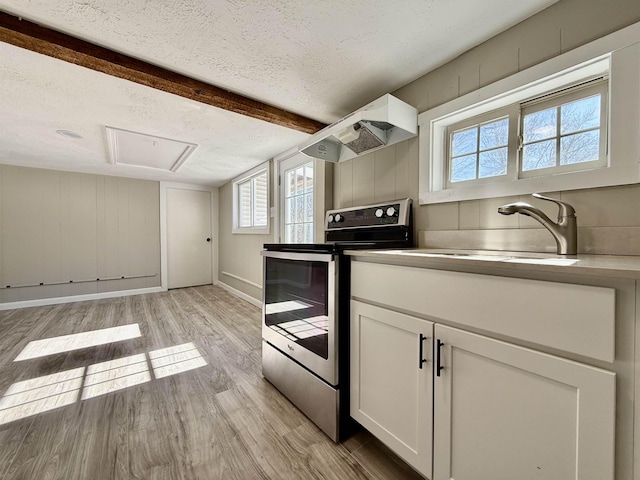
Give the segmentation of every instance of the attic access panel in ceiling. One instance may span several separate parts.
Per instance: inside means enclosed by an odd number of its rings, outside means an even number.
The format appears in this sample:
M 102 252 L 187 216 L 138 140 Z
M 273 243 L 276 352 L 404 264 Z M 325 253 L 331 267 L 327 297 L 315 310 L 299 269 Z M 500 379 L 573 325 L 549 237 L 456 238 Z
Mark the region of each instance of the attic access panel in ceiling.
M 106 128 L 109 147 L 110 162 L 116 165 L 120 164 L 143 167 L 175 172 L 182 166 L 193 151 L 197 148 L 196 144 L 134 132 L 107 126 Z

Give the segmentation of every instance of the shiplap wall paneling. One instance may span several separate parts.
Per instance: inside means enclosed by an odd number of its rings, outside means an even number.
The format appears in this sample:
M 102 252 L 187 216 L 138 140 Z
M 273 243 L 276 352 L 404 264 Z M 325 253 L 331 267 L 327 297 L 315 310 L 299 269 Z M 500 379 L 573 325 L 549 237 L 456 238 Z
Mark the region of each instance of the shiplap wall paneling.
M 352 188 L 353 196 L 352 201 L 354 206 L 374 203 L 375 179 L 374 157 L 375 153 L 370 153 L 355 158 L 351 161 L 353 165 L 353 184 Z
M 0 302 L 8 302 L 155 286 L 160 285 L 159 182 L 8 166 L 0 166 L 0 285 L 37 285 L 33 287 L 0 289 Z M 113 280 L 105 279 L 124 276 L 155 275 L 154 277 Z
M 126 235 L 122 235 L 121 229 L 128 227 L 128 191 L 126 179 L 115 177 L 103 177 L 99 183 L 98 194 L 98 214 L 100 219 L 97 238 L 100 254 L 100 258 L 97 277 L 102 279 L 98 284 L 98 292 L 125 289 L 125 281 L 117 280 L 105 280 L 128 275 L 128 268 L 124 269 L 127 264 L 127 259 L 122 259 L 122 241 L 126 239 Z
M 3 214 L 2 227 L 3 286 L 15 286 L 33 283 L 41 272 L 42 257 L 40 221 L 42 217 L 42 213 L 39 209 L 41 193 L 33 181 L 28 181 L 25 172 L 18 168 L 9 167 L 4 169 L 2 179 Z M 4 298 L 19 300 L 20 294 L 20 289 L 5 289 L 3 293 Z
M 20 239 L 29 234 L 27 222 L 22 221 L 24 212 L 29 209 L 24 209 L 23 195 L 28 196 L 21 184 L 20 171 L 13 169 L 5 169 L 2 181 L 2 188 L 4 213 L 3 220 L 3 285 L 17 285 L 24 282 L 29 265 L 24 263 L 25 250 Z M 20 263 L 25 264 L 20 269 Z
M 98 247 L 99 251 L 98 278 L 106 279 L 122 276 L 157 275 L 156 277 L 101 281 L 97 284 L 99 292 L 155 286 L 159 284 L 159 187 L 158 182 L 112 177 L 102 177 L 99 182 L 98 191 L 98 217 L 101 219 L 98 224 Z
M 374 179 L 374 201 L 378 202 L 396 199 L 395 185 L 396 183 L 396 148 L 393 146 L 376 151 L 373 154 L 374 158 L 372 163 Z
M 9 264 L 5 261 L 11 240 L 9 233 L 8 235 L 9 225 L 9 218 L 5 213 L 10 207 L 10 201 L 5 194 L 10 188 L 10 183 L 7 178 L 7 171 L 0 166 L 0 214 L 2 214 L 0 217 L 0 285 L 3 287 L 8 284 L 9 272 Z M 10 298 L 13 293 L 2 288 L 0 291 L 0 301 L 8 301 L 4 299 Z
M 14 244 L 15 248 L 8 257 L 13 265 L 14 279 L 9 279 L 12 285 L 20 285 L 36 283 L 42 278 L 44 264 L 46 260 L 43 255 L 43 244 L 46 240 L 45 233 L 42 228 L 42 203 L 49 199 L 43 198 L 42 188 L 44 180 L 41 174 L 30 177 L 18 172 L 15 184 L 19 187 L 18 196 L 19 200 L 14 206 L 15 210 L 12 220 L 13 227 L 10 232 L 14 236 Z
M 394 166 L 395 170 L 394 175 L 394 192 L 395 198 L 411 197 L 409 177 L 409 160 L 408 155 L 409 147 L 409 143 L 405 141 L 395 145 L 394 148 Z
M 146 193 L 143 186 L 130 181 L 129 184 L 129 241 L 129 266 L 130 272 L 135 272 L 135 275 L 147 275 L 146 254 L 145 249 L 146 237 L 145 233 L 147 225 L 146 226 L 145 203 Z M 133 279 L 132 282 L 135 286 L 135 288 L 139 288 L 144 281 L 143 279 Z
M 159 183 L 129 179 L 130 209 L 129 219 L 130 225 L 130 245 L 131 271 L 139 275 L 157 275 L 157 277 L 138 278 L 130 280 L 131 284 L 126 288 L 143 288 L 158 285 L 160 270 L 157 260 L 160 256 L 159 231 Z
M 351 160 L 338 164 L 340 173 L 339 178 L 340 181 L 338 191 L 339 198 L 336 204 L 336 208 L 344 208 L 353 206 L 353 161 Z
M 413 139 L 375 151 L 369 154 L 336 164 L 334 171 L 334 190 L 333 194 L 334 208 L 342 208 L 403 198 L 417 199 L 418 179 L 412 172 L 417 171 L 418 155 L 418 139 Z
M 42 208 L 41 229 L 41 249 L 43 256 L 42 269 L 39 281 L 46 285 L 69 278 L 69 266 L 66 261 L 64 231 L 65 224 L 62 220 L 69 202 L 69 194 L 68 189 L 62 187 L 66 184 L 67 174 L 62 172 L 42 170 L 34 170 L 31 175 L 42 178 L 38 190 L 42 192 L 41 203 Z M 71 294 L 69 284 L 51 285 L 29 289 L 31 294 L 40 298 L 64 296 Z
M 117 226 L 116 230 L 117 234 L 117 239 L 115 245 L 117 252 L 117 261 L 118 269 L 116 275 L 128 277 L 131 273 L 130 266 L 130 233 L 129 229 L 130 223 L 130 217 L 129 206 L 130 202 L 129 195 L 129 183 L 127 179 L 119 178 L 116 185 L 116 198 L 115 204 L 117 208 L 117 217 L 116 215 Z M 115 281 L 114 285 L 118 285 L 117 289 L 124 288 L 125 281 Z
M 118 249 L 117 245 L 118 241 L 118 219 L 117 186 L 119 179 L 116 177 L 103 177 L 97 186 L 97 213 L 98 221 L 97 225 L 98 271 L 97 278 L 107 278 L 114 277 L 119 275 Z M 107 281 L 103 284 L 99 283 L 98 290 L 103 291 L 108 285 Z
M 64 175 L 66 185 L 64 189 L 68 192 L 66 208 L 61 217 L 66 226 L 63 230 L 64 239 L 65 257 L 69 267 L 69 281 L 83 282 L 72 287 L 73 294 L 87 294 L 96 292 L 96 285 L 85 280 L 97 279 L 97 251 L 96 238 L 97 234 L 96 189 L 97 177 L 93 175 L 68 173 Z

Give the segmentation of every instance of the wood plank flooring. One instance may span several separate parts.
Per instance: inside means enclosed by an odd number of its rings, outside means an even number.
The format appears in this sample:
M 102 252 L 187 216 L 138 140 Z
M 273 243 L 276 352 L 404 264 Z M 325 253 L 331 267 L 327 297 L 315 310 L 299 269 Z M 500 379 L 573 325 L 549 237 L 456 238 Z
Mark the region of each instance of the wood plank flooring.
M 0 422 L 0 478 L 7 480 L 103 480 L 314 479 L 416 479 L 421 478 L 364 430 L 340 445 L 334 443 L 261 376 L 260 310 L 214 285 L 161 293 L 0 312 Z M 30 341 L 138 323 L 141 337 L 15 362 L 15 358 Z M 90 379 L 85 369 L 82 387 L 69 388 L 63 397 L 60 391 L 66 383 L 58 380 L 47 388 L 29 390 L 25 400 L 6 391 L 19 388 L 18 382 L 111 361 L 129 357 L 127 367 L 90 367 L 109 371 L 95 376 L 108 379 L 99 385 L 106 393 L 83 399 Z M 171 376 L 152 366 L 150 352 L 191 343 L 185 352 L 163 357 Z M 38 413 L 34 406 L 58 401 L 71 395 L 78 398 L 66 405 Z M 194 360 L 207 365 L 187 370 Z M 19 419 L 8 421 L 7 412 L 14 412 Z M 7 408 L 9 399 L 20 406 Z

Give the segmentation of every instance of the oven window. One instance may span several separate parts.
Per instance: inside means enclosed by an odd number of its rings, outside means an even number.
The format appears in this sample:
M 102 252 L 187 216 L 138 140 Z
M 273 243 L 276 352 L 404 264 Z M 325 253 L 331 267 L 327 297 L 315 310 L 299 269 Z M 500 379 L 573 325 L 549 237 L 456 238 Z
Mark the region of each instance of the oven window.
M 328 274 L 329 264 L 325 262 L 294 260 L 267 257 L 265 268 L 265 324 L 279 334 L 323 358 L 328 359 L 328 330 L 329 326 L 328 309 Z

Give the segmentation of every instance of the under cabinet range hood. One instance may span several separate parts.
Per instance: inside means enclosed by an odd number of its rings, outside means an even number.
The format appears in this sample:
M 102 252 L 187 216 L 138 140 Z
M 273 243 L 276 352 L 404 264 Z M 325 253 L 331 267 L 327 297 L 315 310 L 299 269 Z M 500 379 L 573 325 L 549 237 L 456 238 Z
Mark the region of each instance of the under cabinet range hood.
M 319 131 L 298 147 L 298 150 L 308 156 L 332 162 L 340 162 L 410 138 L 417 134 L 417 109 L 389 94 L 387 94 Z

